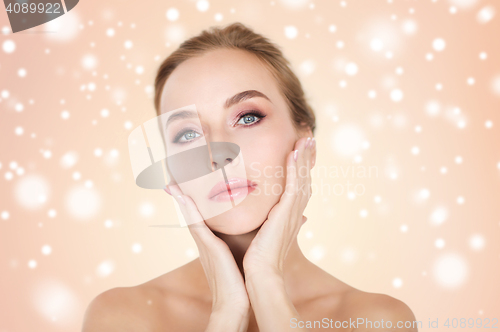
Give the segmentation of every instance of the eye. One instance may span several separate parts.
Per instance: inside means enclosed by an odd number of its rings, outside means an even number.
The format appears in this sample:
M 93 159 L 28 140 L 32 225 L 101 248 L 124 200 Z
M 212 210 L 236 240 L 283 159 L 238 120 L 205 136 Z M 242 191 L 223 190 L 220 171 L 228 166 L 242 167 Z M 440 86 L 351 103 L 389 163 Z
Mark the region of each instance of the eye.
M 264 116 L 261 115 L 253 112 L 249 112 L 241 116 L 236 124 L 240 124 L 246 126 L 254 124 L 260 121 Z
M 185 143 L 193 140 L 196 138 L 202 136 L 193 130 L 187 130 L 189 131 L 185 131 L 179 134 L 174 141 L 176 143 Z

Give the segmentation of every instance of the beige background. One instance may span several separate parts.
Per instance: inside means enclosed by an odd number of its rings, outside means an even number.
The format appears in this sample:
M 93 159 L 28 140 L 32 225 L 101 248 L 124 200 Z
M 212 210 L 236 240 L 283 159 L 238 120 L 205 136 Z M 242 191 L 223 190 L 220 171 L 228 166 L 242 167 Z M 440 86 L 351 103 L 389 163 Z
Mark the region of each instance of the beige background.
M 138 285 L 194 259 L 198 253 L 187 229 L 147 227 L 157 223 L 177 223 L 173 202 L 164 192 L 141 189 L 134 184 L 128 155 L 127 138 L 132 129 L 154 116 L 151 89 L 158 64 L 185 39 L 210 26 L 241 21 L 278 43 L 298 74 L 317 115 L 318 168 L 330 167 L 329 175 L 314 173 L 315 185 L 345 190 L 343 194 L 315 193 L 305 212 L 309 219 L 299 234 L 300 245 L 307 257 L 338 278 L 361 290 L 388 294 L 406 302 L 426 327 L 428 320 L 439 318 L 440 327 L 446 318 L 500 318 L 500 203 L 500 134 L 500 59 L 498 2 L 482 0 L 393 1 L 381 0 L 317 1 L 299 0 L 253 1 L 105 1 L 83 0 L 74 10 L 56 20 L 24 32 L 11 34 L 6 13 L 0 9 L 0 134 L 0 331 L 79 331 L 86 306 L 98 294 L 113 287 Z M 357 186 L 359 195 L 347 195 L 347 181 Z M 371 177 L 357 173 L 372 167 Z

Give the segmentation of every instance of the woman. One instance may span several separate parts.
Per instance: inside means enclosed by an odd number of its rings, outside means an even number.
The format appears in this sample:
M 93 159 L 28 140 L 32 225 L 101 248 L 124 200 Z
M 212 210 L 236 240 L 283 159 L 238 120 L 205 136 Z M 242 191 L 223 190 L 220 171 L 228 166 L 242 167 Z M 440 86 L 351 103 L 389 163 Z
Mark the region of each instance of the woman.
M 313 134 L 315 127 L 314 113 L 306 101 L 301 85 L 278 48 L 267 39 L 240 23 L 235 23 L 223 28 L 214 28 L 186 41 L 162 63 L 156 78 L 155 106 L 159 115 L 192 104 L 196 105 L 201 127 L 181 133 L 179 144 L 198 145 L 202 142 L 230 142 L 238 144 L 244 157 L 249 183 L 247 195 L 241 203 L 214 217 L 203 220 L 194 200 L 177 186 L 168 186 L 166 191 L 177 200 L 199 250 L 200 257 L 168 273 L 138 286 L 114 288 L 97 296 L 87 308 L 83 332 L 140 331 L 311 331 L 327 328 L 349 331 L 381 330 L 358 321 L 389 322 L 399 331 L 418 331 L 415 327 L 401 327 L 401 323 L 415 321 L 413 313 L 404 303 L 389 296 L 360 291 L 333 277 L 306 259 L 297 243 L 297 234 L 307 218 L 302 215 L 310 196 L 310 171 L 316 160 L 316 146 Z M 269 188 L 284 188 L 280 192 Z

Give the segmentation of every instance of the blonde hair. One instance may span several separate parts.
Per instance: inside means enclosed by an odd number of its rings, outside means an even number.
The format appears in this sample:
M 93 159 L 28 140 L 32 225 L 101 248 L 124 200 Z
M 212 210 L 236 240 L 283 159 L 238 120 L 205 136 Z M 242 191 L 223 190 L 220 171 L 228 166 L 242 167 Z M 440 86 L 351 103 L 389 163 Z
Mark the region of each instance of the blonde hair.
M 257 56 L 267 67 L 275 78 L 291 112 L 291 116 L 296 129 L 309 127 L 313 133 L 316 126 L 314 112 L 306 100 L 301 83 L 290 67 L 290 63 L 283 55 L 279 47 L 266 38 L 241 23 L 237 22 L 224 27 L 212 27 L 185 41 L 172 53 L 165 59 L 159 68 L 155 80 L 155 95 L 154 102 L 157 113 L 161 113 L 160 106 L 162 91 L 166 81 L 176 67 L 189 58 L 200 56 L 209 51 L 223 48 L 245 50 Z

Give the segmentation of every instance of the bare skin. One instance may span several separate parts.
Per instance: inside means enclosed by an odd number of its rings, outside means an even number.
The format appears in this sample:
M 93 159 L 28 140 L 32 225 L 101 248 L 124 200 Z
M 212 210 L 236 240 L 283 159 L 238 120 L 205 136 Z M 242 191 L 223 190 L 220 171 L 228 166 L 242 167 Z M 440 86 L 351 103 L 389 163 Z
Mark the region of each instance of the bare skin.
M 86 313 L 86 322 L 82 332 L 105 331 L 141 332 L 170 331 L 204 331 L 210 318 L 212 303 L 211 293 L 198 258 L 176 269 L 138 286 L 114 288 L 103 293 L 96 297 Z M 302 262 L 303 266 L 291 273 L 287 288 L 295 307 L 304 321 L 321 320 L 325 317 L 334 321 L 348 321 L 359 317 L 374 320 L 392 320 L 395 326 L 397 321 L 415 321 L 415 317 L 406 304 L 388 295 L 364 292 L 356 289 L 335 278 L 303 257 Z M 252 314 L 248 326 L 248 332 L 259 331 L 255 318 Z M 370 331 L 361 329 L 356 330 L 348 327 L 336 329 L 340 331 Z M 398 331 L 417 331 L 417 329 L 398 329 Z M 310 331 L 322 331 L 326 329 L 317 328 Z M 308 280 L 307 284 L 299 280 Z
M 297 242 L 297 234 L 306 219 L 303 214 L 311 194 L 310 171 L 316 161 L 316 145 L 309 128 L 296 129 L 290 117 L 290 112 L 274 78 L 258 59 L 243 51 L 221 49 L 184 62 L 176 68 L 165 84 L 162 100 L 162 111 L 166 113 L 186 105 L 196 104 L 203 128 L 198 136 L 188 135 L 194 144 L 200 144 L 201 140 L 234 142 L 240 146 L 246 162 L 252 162 L 263 171 L 265 167 L 287 169 L 286 177 L 263 178 L 262 172 L 253 173 L 247 170 L 248 179 L 258 182 L 260 187 L 265 183 L 292 189 L 276 196 L 272 194 L 250 195 L 241 204 L 216 217 L 203 220 L 193 199 L 176 186 L 169 186 L 167 192 L 175 198 L 187 220 L 202 220 L 188 225 L 200 253 L 200 257 L 172 271 L 138 286 L 114 288 L 97 296 L 89 306 L 85 315 L 83 332 L 218 331 L 321 331 L 320 326 L 302 326 L 298 322 L 333 320 L 342 322 L 363 318 L 372 321 L 391 321 L 393 327 L 400 321 L 416 321 L 413 313 L 403 302 L 386 295 L 360 291 L 335 278 L 309 261 L 302 253 Z M 270 98 L 255 97 L 228 108 L 224 107 L 226 99 L 240 92 L 249 90 L 260 91 Z M 253 125 L 239 124 L 242 118 L 234 118 L 246 109 L 259 110 L 264 116 L 247 115 L 247 121 Z M 356 326 L 344 323 L 337 331 L 371 331 L 363 325 Z M 180 149 L 181 145 L 167 141 L 167 148 Z M 394 331 L 418 331 L 413 328 L 393 328 Z M 387 331 L 392 329 L 373 328 L 372 331 Z M 306 167 L 306 175 L 301 175 L 299 169 Z

